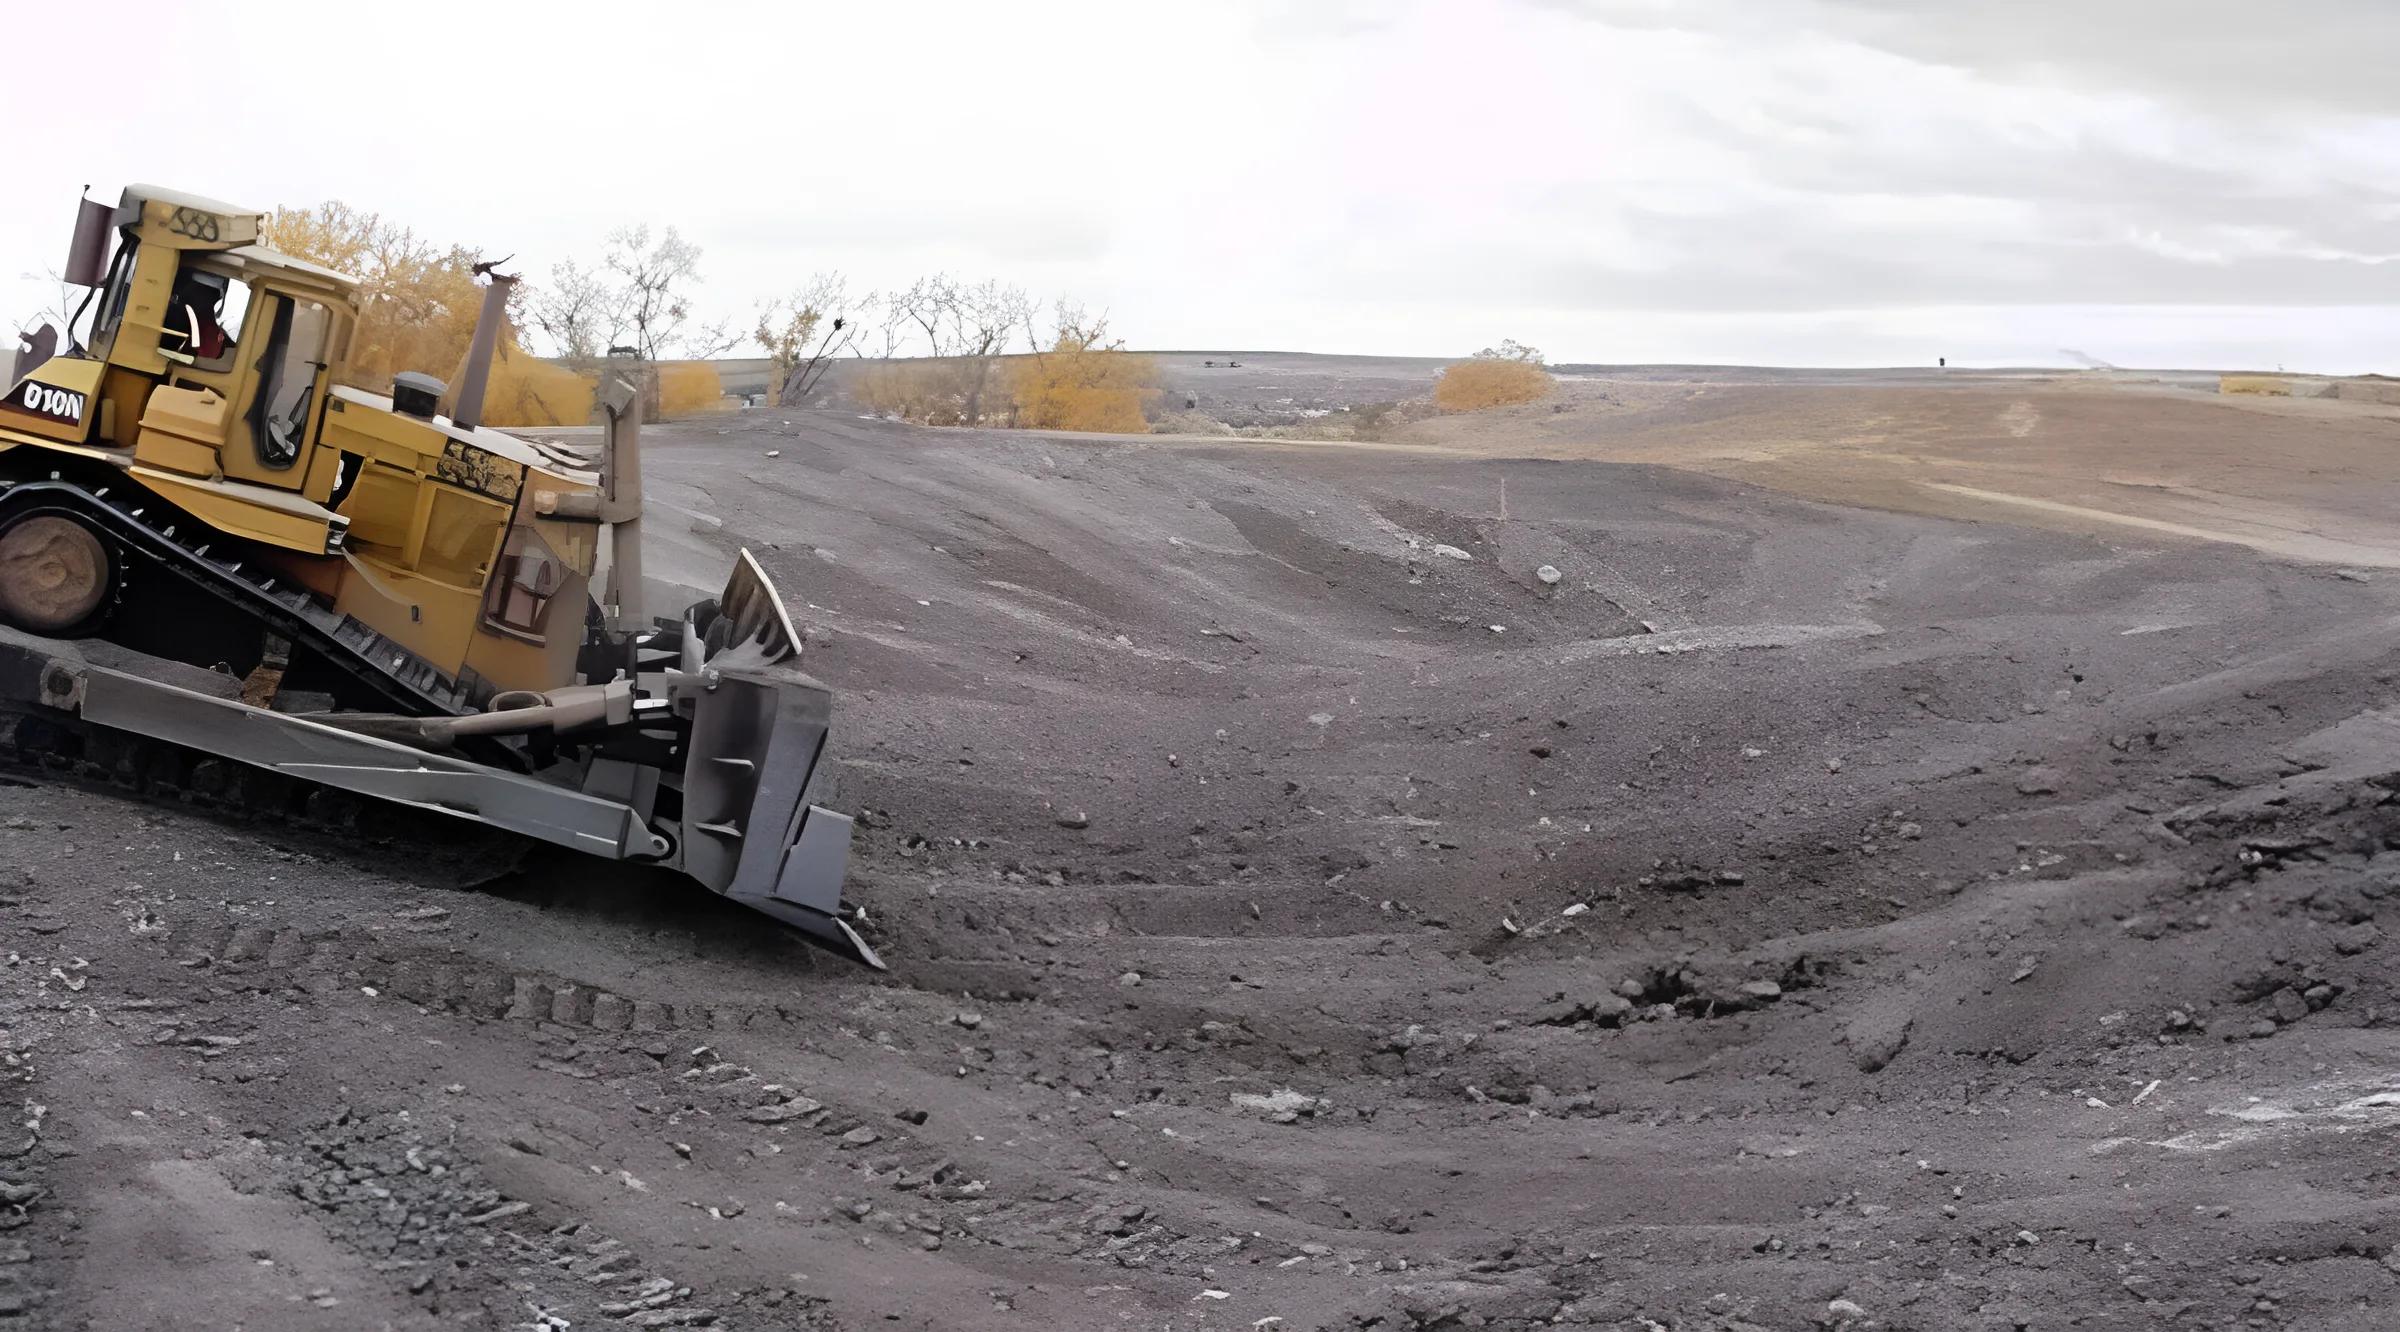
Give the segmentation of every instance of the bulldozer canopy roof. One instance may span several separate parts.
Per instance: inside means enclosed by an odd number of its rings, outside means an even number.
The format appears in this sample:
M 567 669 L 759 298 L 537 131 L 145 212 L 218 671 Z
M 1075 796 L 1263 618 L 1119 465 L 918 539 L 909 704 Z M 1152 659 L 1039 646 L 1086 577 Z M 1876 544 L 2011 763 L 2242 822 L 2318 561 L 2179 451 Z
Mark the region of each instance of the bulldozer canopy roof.
M 242 206 L 157 186 L 138 183 L 126 186 L 121 195 L 120 207 L 133 207 L 145 202 L 157 202 L 203 212 L 231 216 L 265 216 L 266 210 Z

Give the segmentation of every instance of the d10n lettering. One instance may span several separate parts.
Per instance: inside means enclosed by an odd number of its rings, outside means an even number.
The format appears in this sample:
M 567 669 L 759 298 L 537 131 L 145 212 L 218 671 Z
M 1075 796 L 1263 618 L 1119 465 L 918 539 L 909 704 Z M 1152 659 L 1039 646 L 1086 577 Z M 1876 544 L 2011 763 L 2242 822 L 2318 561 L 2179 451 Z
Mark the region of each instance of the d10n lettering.
M 87 395 L 83 393 L 26 380 L 10 398 L 5 405 L 44 419 L 70 425 L 81 424 L 87 407 Z

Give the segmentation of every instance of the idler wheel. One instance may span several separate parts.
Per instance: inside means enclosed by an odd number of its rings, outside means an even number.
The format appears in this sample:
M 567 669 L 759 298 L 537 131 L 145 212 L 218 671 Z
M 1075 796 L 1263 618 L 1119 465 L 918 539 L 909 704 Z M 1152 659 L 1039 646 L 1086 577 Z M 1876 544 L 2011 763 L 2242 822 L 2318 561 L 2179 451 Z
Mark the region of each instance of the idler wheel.
M 62 637 L 95 622 L 107 599 L 114 576 L 109 548 L 97 534 L 73 517 L 39 512 L 0 526 L 0 621 L 29 632 Z

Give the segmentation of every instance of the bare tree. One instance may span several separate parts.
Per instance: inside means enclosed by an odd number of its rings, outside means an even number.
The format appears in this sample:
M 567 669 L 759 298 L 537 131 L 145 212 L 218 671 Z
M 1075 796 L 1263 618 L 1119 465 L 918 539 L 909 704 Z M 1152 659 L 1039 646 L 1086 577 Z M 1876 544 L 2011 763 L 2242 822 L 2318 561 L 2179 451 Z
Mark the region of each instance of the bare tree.
M 599 272 L 586 268 L 569 259 L 552 266 L 549 281 L 529 293 L 529 321 L 551 342 L 553 352 L 581 372 L 590 370 L 621 335 L 625 325 L 622 293 Z
M 963 361 L 964 385 L 963 424 L 976 424 L 982 420 L 984 398 L 996 358 L 1031 320 L 1034 306 L 1023 289 L 990 279 L 971 285 L 944 273 L 921 279 L 891 299 L 890 308 L 900 326 L 913 325 L 925 338 L 929 356 Z
M 983 399 L 996 357 L 1003 354 L 1018 329 L 1032 318 L 1033 304 L 1024 289 L 988 280 L 976 286 L 957 289 L 954 297 L 952 318 L 955 336 L 963 354 L 972 360 L 974 368 L 966 415 L 970 424 L 982 422 Z
M 894 293 L 889 300 L 887 329 L 903 329 L 912 325 L 927 339 L 926 355 L 939 358 L 958 354 L 951 344 L 949 313 L 954 299 L 955 283 L 946 273 L 920 278 L 907 289 Z M 887 331 L 887 342 L 893 340 Z
M 754 338 L 768 349 L 773 365 L 773 382 L 779 386 L 778 401 L 784 404 L 802 403 L 843 351 L 855 351 L 861 327 L 851 315 L 845 279 L 836 272 L 815 274 L 788 298 L 766 303 L 760 310 Z
M 656 362 L 672 348 L 699 360 L 736 346 L 745 336 L 731 332 L 729 320 L 704 326 L 687 335 L 684 329 L 691 319 L 690 288 L 699 283 L 698 264 L 702 251 L 671 226 L 654 235 L 647 223 L 619 229 L 610 235 L 603 268 L 619 278 L 624 326 L 641 358 Z
M 69 340 L 69 326 L 86 293 L 85 289 L 66 282 L 56 268 L 47 268 L 42 274 L 20 273 L 20 280 L 28 282 L 42 282 L 55 292 L 55 297 L 18 325 L 16 330 L 20 339 L 28 337 L 46 325 L 55 326 L 62 344 Z

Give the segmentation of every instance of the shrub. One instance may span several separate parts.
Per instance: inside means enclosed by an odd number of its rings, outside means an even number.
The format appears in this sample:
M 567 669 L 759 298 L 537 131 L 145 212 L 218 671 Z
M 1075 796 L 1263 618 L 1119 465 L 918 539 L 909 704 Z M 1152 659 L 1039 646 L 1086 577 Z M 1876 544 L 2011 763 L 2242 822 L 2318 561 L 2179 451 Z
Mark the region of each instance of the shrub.
M 1444 412 L 1467 412 L 1536 400 L 1547 394 L 1556 381 L 1537 364 L 1514 359 L 1478 358 L 1450 365 L 1437 381 L 1433 393 L 1434 404 Z
M 654 368 L 659 420 L 729 410 L 717 366 L 707 361 L 657 363 Z
M 1149 429 L 1144 408 L 1158 395 L 1159 372 L 1152 358 L 1097 344 L 1097 338 L 1062 334 L 1051 352 L 1012 360 L 1008 368 L 1018 424 L 1024 428 L 1090 432 L 1143 433 Z
M 531 357 L 518 348 L 504 344 L 497 349 L 486 393 L 483 424 L 494 426 L 535 427 L 585 424 L 592 415 L 595 382 L 566 368 Z
M 977 370 L 969 360 L 950 358 L 922 358 L 886 361 L 870 365 L 860 372 L 850 390 L 855 401 L 868 411 L 926 425 L 966 425 L 967 404 L 973 389 Z

